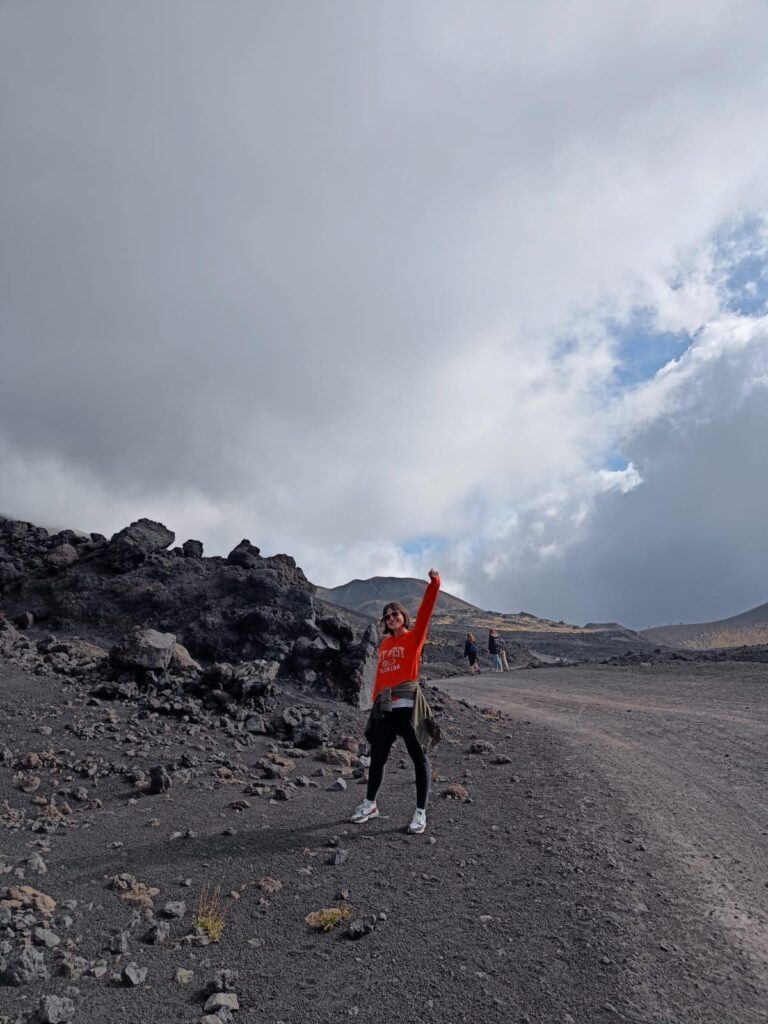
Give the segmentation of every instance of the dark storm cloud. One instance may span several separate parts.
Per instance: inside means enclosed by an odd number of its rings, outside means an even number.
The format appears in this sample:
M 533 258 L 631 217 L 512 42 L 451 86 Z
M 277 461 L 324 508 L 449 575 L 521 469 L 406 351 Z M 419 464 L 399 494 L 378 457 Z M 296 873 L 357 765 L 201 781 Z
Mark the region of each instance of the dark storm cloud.
M 0 209 L 0 511 L 110 531 L 139 513 L 154 514 L 220 550 L 247 530 L 298 555 L 312 573 L 359 575 L 408 562 L 397 545 L 410 537 L 440 535 L 457 548 L 478 536 L 493 545 L 497 525 L 552 484 L 567 492 L 612 442 L 601 413 L 612 372 L 605 340 L 584 326 L 585 311 L 607 299 L 621 305 L 637 283 L 670 270 L 681 248 L 699 242 L 740 202 L 756 202 L 751 190 L 768 164 L 763 122 L 767 79 L 760 38 L 768 13 L 746 2 L 565 4 L 355 3 L 41 2 L 0 7 L 0 126 L 4 146 Z M 565 360 L 559 344 L 577 332 L 582 341 Z M 547 606 L 555 604 L 560 581 L 552 575 Z

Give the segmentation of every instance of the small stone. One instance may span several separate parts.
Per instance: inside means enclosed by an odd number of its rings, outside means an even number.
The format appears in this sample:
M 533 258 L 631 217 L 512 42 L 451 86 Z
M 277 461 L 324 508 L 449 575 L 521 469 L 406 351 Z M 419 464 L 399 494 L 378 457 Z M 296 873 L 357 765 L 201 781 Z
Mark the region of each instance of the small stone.
M 216 992 L 209 997 L 204 1006 L 204 1013 L 215 1013 L 220 1009 L 225 1008 L 232 1011 L 238 1011 L 240 1007 L 237 995 L 233 992 Z
M 150 783 L 149 792 L 153 794 L 158 794 L 168 791 L 171 787 L 171 778 L 164 766 L 156 766 L 150 770 Z
M 165 917 L 172 918 L 182 918 L 186 913 L 187 908 L 185 902 L 181 901 L 170 901 L 165 904 L 162 912 Z
M 140 967 L 136 962 L 131 962 L 124 967 L 121 973 L 120 977 L 123 984 L 128 987 L 135 987 L 141 985 L 146 980 L 147 974 L 147 967 Z
M 116 955 L 126 954 L 129 950 L 130 930 L 124 930 L 114 934 L 109 944 L 109 952 Z
M 345 849 L 337 848 L 329 857 L 326 862 L 328 864 L 332 866 L 340 866 L 346 863 L 349 857 L 349 851 Z
M 350 924 L 345 933 L 346 938 L 350 940 L 357 940 L 373 932 L 376 924 L 376 916 L 369 916 L 371 917 L 356 919 Z
M 216 993 L 229 992 L 234 992 L 235 983 L 237 979 L 237 972 L 230 969 L 220 969 L 214 974 L 213 978 L 208 981 L 204 989 L 205 996 Z
M 331 791 L 347 791 L 347 785 L 346 781 L 342 778 L 337 778 L 333 784 L 329 787 Z
M 45 964 L 42 951 L 26 948 L 0 971 L 0 981 L 12 986 L 19 986 L 30 983 L 34 980 L 47 980 L 48 974 Z
M 469 798 L 468 792 L 465 787 L 457 783 L 451 783 L 444 788 L 440 793 L 440 797 L 446 799 L 454 799 L 463 802 L 468 802 Z
M 192 981 L 194 973 L 191 969 L 178 968 L 175 977 L 176 982 L 181 985 L 187 985 Z
M 48 869 L 41 855 L 34 851 L 26 860 L 26 865 L 29 869 L 31 871 L 38 874 L 47 874 Z
M 144 941 L 153 944 L 160 944 L 166 941 L 170 934 L 170 925 L 168 921 L 154 922 L 143 936 Z
M 42 1024 L 65 1024 L 73 1019 L 75 1011 L 74 1004 L 70 998 L 47 995 L 41 998 L 37 1014 L 37 1020 Z
M 476 754 L 492 753 L 494 750 L 494 745 L 486 740 L 474 740 L 469 747 L 469 753 Z
M 36 945 L 48 948 L 54 948 L 60 944 L 61 940 L 59 936 L 51 930 L 40 927 L 36 927 L 33 932 L 33 941 Z

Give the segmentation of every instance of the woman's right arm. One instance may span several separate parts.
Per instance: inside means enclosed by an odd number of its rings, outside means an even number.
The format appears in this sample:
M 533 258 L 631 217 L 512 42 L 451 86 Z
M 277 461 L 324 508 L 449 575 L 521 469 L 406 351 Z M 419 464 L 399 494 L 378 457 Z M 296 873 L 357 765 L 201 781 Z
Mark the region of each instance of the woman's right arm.
M 419 608 L 413 632 L 419 640 L 426 636 L 427 630 L 437 598 L 440 587 L 440 579 L 439 574 L 435 569 L 430 569 L 429 574 L 430 582 L 426 590 Z

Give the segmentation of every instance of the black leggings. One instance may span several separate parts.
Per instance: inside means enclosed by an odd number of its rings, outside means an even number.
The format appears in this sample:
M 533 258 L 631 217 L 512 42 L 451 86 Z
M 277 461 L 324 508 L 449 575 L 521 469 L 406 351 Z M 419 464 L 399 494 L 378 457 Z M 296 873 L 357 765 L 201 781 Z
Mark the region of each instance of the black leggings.
M 425 810 L 429 794 L 431 774 L 429 760 L 418 740 L 415 730 L 411 724 L 412 708 L 406 707 L 386 712 L 380 717 L 374 718 L 370 736 L 371 750 L 371 762 L 368 776 L 367 799 L 373 801 L 381 785 L 384 775 L 384 767 L 395 739 L 400 735 L 403 739 L 409 754 L 414 764 L 417 795 L 417 807 Z

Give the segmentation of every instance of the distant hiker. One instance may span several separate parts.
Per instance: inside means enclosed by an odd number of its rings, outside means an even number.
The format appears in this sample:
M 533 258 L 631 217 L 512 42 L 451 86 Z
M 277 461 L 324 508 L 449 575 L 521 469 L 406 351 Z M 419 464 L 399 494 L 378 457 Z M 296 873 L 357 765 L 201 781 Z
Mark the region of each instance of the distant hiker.
M 507 656 L 507 647 L 506 642 L 502 637 L 497 637 L 496 642 L 497 652 L 500 658 L 501 664 L 504 671 L 509 671 L 509 666 Z
M 494 666 L 497 672 L 502 672 L 502 665 L 500 653 L 498 647 L 499 640 L 497 631 L 493 629 L 489 631 L 488 649 Z
M 384 777 L 384 768 L 393 744 L 398 736 L 402 737 L 415 768 L 416 794 L 416 808 L 408 828 L 410 834 L 422 834 L 426 829 L 426 810 L 431 778 L 431 771 L 427 753 L 440 738 L 440 730 L 434 720 L 418 680 L 419 660 L 427 635 L 427 630 L 440 587 L 439 572 L 430 568 L 428 586 L 423 597 L 413 630 L 407 609 L 398 602 L 390 602 L 384 606 L 380 625 L 385 635 L 380 646 L 373 695 L 373 704 L 364 735 L 372 747 L 366 798 L 356 809 L 351 821 L 362 824 L 379 815 L 376 797 Z
M 465 641 L 464 656 L 469 662 L 469 674 L 475 674 L 479 673 L 479 668 L 477 664 L 477 657 L 478 651 L 476 639 L 473 633 L 469 632 Z

